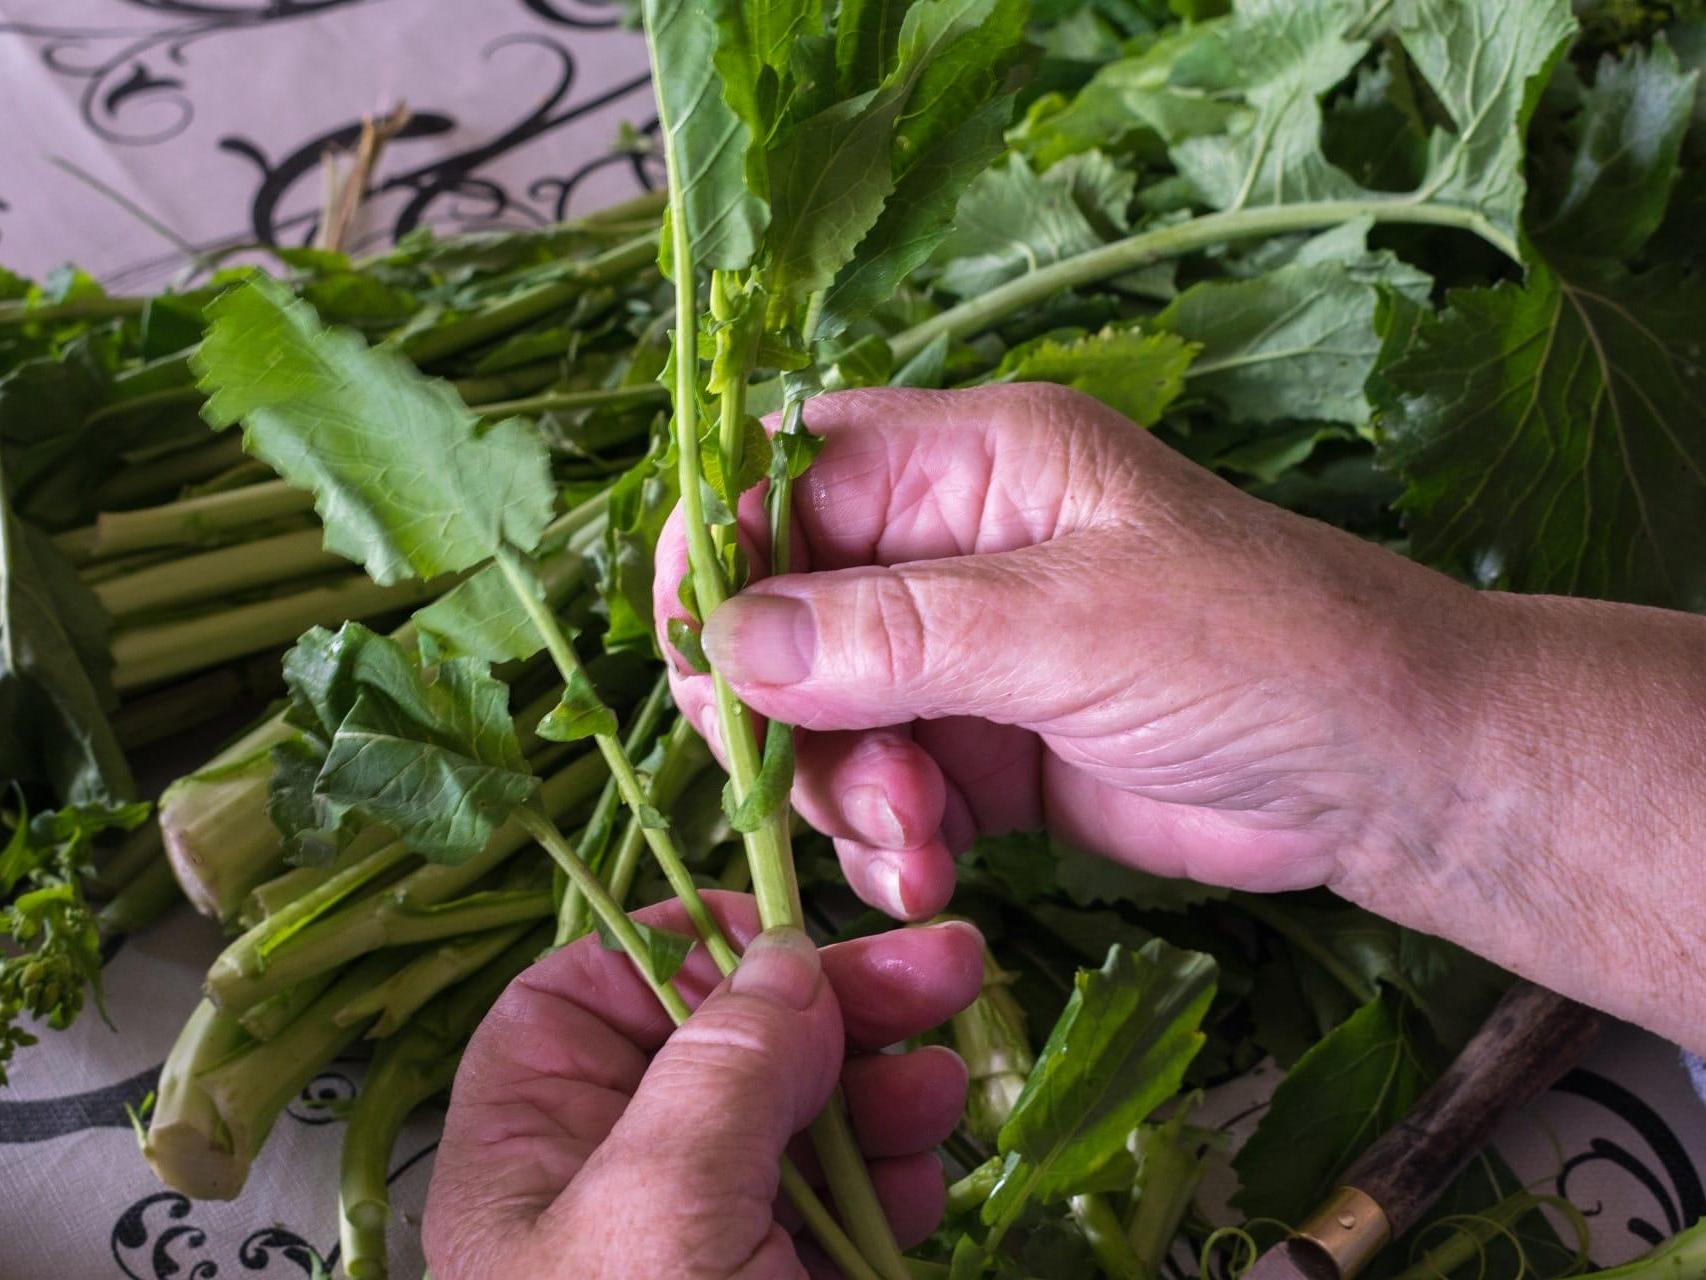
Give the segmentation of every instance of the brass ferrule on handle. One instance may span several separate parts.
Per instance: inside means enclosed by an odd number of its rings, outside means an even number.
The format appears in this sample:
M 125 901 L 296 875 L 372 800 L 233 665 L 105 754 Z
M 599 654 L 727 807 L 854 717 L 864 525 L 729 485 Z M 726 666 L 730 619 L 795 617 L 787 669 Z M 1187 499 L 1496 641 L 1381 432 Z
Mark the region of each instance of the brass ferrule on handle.
M 1333 1193 L 1322 1208 L 1299 1229 L 1298 1237 L 1316 1246 L 1335 1263 L 1340 1280 L 1353 1280 L 1388 1242 L 1391 1232 L 1387 1215 L 1378 1203 L 1365 1193 L 1353 1187 L 1341 1187 Z

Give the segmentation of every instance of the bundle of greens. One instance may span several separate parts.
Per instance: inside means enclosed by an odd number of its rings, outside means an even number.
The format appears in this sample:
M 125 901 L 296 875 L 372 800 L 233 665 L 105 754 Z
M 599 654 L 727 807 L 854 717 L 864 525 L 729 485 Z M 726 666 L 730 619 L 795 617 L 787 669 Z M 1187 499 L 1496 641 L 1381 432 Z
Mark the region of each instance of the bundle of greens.
M 43 939 L 28 987 L 0 984 L 0 1006 L 50 1013 L 99 936 L 57 912 L 105 872 L 87 865 L 97 806 L 129 796 L 99 672 L 139 689 L 304 633 L 282 663 L 287 704 L 162 797 L 164 843 L 193 903 L 237 928 L 163 1073 L 144 1148 L 162 1178 L 193 1195 L 235 1195 L 279 1111 L 331 1057 L 370 1040 L 374 1059 L 346 1128 L 341 1262 L 352 1277 L 384 1275 L 388 1148 L 408 1110 L 444 1090 L 463 1040 L 506 979 L 542 949 L 592 931 L 627 954 L 675 1018 L 687 1013 L 670 980 L 694 940 L 631 924 L 623 908 L 676 895 L 719 965 L 736 960 L 698 897 L 704 885 L 753 886 L 765 922 L 861 931 L 821 838 L 790 823 L 791 737 L 717 686 L 727 785 L 664 694 L 650 616 L 651 546 L 678 499 L 687 515 L 691 569 L 683 603 L 697 620 L 749 580 L 731 512 L 764 484 L 774 571 L 786 571 L 791 486 L 814 456 L 804 408 L 820 387 L 1058 381 L 1093 394 L 1246 488 L 1484 585 L 1706 607 L 1698 546 L 1706 530 L 1706 292 L 1691 231 L 1706 195 L 1700 88 L 1706 18 L 1681 5 L 1589 5 L 1580 27 L 1561 0 L 1099 0 L 646 1 L 669 191 L 660 235 L 655 200 L 547 234 L 408 244 L 371 261 L 289 254 L 284 283 L 248 271 L 146 303 L 100 297 L 75 276 L 0 309 L 0 450 L 7 499 L 1 691 L 25 710 L 0 767 L 61 809 L 51 820 L 18 812 L 0 871 L 21 940 Z M 976 1088 L 950 1143 L 950 1222 L 913 1259 L 899 1257 L 836 1104 L 814 1130 L 835 1214 L 788 1169 L 783 1184 L 849 1277 L 1225 1274 L 1307 1214 L 1472 1033 L 1507 979 L 1464 954 L 1315 893 L 1263 899 L 1141 877 L 1028 836 L 984 840 L 965 862 L 957 904 L 991 939 L 984 997 L 937 1035 L 966 1056 Z M 1564 1276 L 1587 1262 L 1581 1216 L 1485 1155 L 1374 1268 L 1377 1277 Z M 1273 1060 L 1287 1075 L 1241 1150 L 1207 1123 L 1203 1094 Z M 1647 1280 L 1701 1268 L 1706 1230 L 1696 1227 L 1616 1275 Z M 1200 1194 L 1229 1163 L 1238 1183 L 1229 1214 Z M 693 625 L 672 625 L 672 657 L 703 668 Z M 340 603 L 278 604 L 337 581 Z M 264 641 L 243 609 L 273 608 Z M 54 645 L 11 639 L 51 624 Z

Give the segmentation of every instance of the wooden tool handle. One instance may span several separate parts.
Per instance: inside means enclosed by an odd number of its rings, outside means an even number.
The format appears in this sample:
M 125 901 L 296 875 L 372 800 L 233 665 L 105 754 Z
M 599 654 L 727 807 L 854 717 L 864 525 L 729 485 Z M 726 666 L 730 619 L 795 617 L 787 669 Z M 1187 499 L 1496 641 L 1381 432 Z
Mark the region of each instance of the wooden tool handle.
M 1580 1060 L 1607 1022 L 1605 1016 L 1540 987 L 1523 982 L 1510 989 L 1448 1070 L 1421 1096 L 1402 1121 L 1376 1141 L 1342 1176 L 1342 1184 L 1365 1193 L 1383 1210 L 1394 1238 L 1415 1223 L 1470 1159 L 1487 1143 L 1495 1127 L 1505 1116 L 1540 1094 Z

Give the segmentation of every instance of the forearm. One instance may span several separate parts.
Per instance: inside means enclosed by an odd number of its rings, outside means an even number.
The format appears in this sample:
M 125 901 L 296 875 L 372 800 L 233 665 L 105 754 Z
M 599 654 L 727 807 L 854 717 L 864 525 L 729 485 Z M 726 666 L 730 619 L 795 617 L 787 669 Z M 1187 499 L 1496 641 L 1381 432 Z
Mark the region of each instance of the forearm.
M 1584 600 L 1490 594 L 1479 598 L 1452 702 L 1462 720 L 1445 811 L 1422 819 L 1426 837 L 1399 849 L 1364 852 L 1344 862 L 1333 887 L 1375 912 L 1458 942 L 1515 971 L 1697 1049 L 1706 1049 L 1706 849 L 1706 617 Z

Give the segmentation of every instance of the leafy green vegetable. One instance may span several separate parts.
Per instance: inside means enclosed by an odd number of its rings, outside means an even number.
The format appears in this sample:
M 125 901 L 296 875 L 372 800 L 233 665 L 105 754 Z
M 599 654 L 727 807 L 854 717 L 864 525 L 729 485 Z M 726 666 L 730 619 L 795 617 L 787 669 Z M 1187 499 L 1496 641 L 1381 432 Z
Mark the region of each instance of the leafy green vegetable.
M 1241 1186 L 1235 1203 L 1248 1217 L 1270 1217 L 1289 1224 L 1300 1224 L 1335 1185 L 1334 1179 L 1377 1137 L 1403 1116 L 1431 1079 L 1434 1069 L 1414 1040 L 1417 1016 L 1392 995 L 1381 995 L 1367 1003 L 1303 1055 L 1281 1083 L 1256 1130 L 1233 1160 Z
M 1107 329 L 1098 334 L 1063 342 L 1046 338 L 1015 349 L 1006 357 L 993 375 L 997 380 L 1057 382 L 1084 391 L 1141 424 L 1154 424 L 1183 388 L 1185 374 L 1196 354 L 1195 346 L 1169 334 L 1143 333 L 1133 329 Z
M 1598 267 L 1579 267 L 1571 280 L 1537 264 L 1528 283 L 1455 293 L 1444 313 L 1422 319 L 1409 346 L 1381 371 L 1386 391 L 1381 420 L 1381 457 L 1405 478 L 1404 509 L 1419 556 L 1457 569 L 1482 585 L 1608 597 L 1696 609 L 1706 608 L 1706 566 L 1694 552 L 1706 535 L 1706 445 L 1696 428 L 1706 410 L 1706 357 L 1694 335 L 1706 292 L 1696 272 L 1661 269 L 1637 277 Z
M 6 1067 L 17 1049 L 36 1043 L 36 1038 L 15 1022 L 23 1014 L 59 1030 L 69 1025 L 82 1009 L 88 990 L 101 1000 L 100 932 L 96 916 L 85 900 L 82 884 L 91 869 L 92 841 L 104 831 L 134 829 L 150 815 L 148 804 L 108 805 L 90 803 L 31 816 L 21 809 L 9 816 L 7 841 L 0 851 L 0 949 L 0 1087 L 7 1083 Z
M 508 708 L 508 690 L 478 658 L 456 658 L 422 670 L 396 642 L 351 622 L 333 633 L 315 627 L 285 658 L 285 678 L 291 694 L 290 722 L 305 736 L 278 749 L 271 812 L 301 857 L 311 860 L 328 856 L 349 839 L 355 819 L 387 826 L 428 859 L 456 863 L 478 854 L 499 824 L 539 788 L 521 753 Z
M 0 776 L 19 782 L 46 784 L 61 803 L 77 805 L 127 798 L 135 793 L 131 772 L 106 714 L 114 701 L 109 681 L 111 659 L 106 643 L 107 619 L 98 601 L 46 537 L 14 515 L 5 492 L 7 472 L 0 466 L 0 721 L 7 729 L 0 737 Z
M 1100 970 L 1079 972 L 1072 995 L 1000 1133 L 999 1146 L 1006 1159 L 1001 1179 L 982 1212 L 986 1224 L 1009 1223 L 1032 1196 L 1045 1200 L 1128 1184 L 1133 1174 L 1126 1139 L 1154 1108 L 1176 1092 L 1187 1066 L 1204 1042 L 1198 1027 L 1214 994 L 1216 963 L 1204 954 L 1176 950 L 1157 938 L 1135 953 L 1115 947 Z
M 655 983 L 669 982 L 679 970 L 696 943 L 693 936 L 651 926 L 635 921 L 633 927 L 643 941 L 647 969 Z M 600 919 L 596 930 L 601 944 L 608 950 L 623 951 L 624 946 Z
M 369 348 L 353 333 L 323 328 L 309 307 L 261 276 L 224 294 L 208 308 L 212 326 L 193 360 L 209 397 L 205 414 L 219 428 L 243 422 L 245 446 L 293 483 L 313 490 L 329 549 L 363 564 L 374 581 L 388 583 L 410 576 L 428 578 L 472 568 L 508 546 L 530 551 L 544 532 L 554 504 L 543 443 L 535 432 L 513 419 L 480 432 L 477 419 L 445 383 L 422 378 L 396 354 Z

